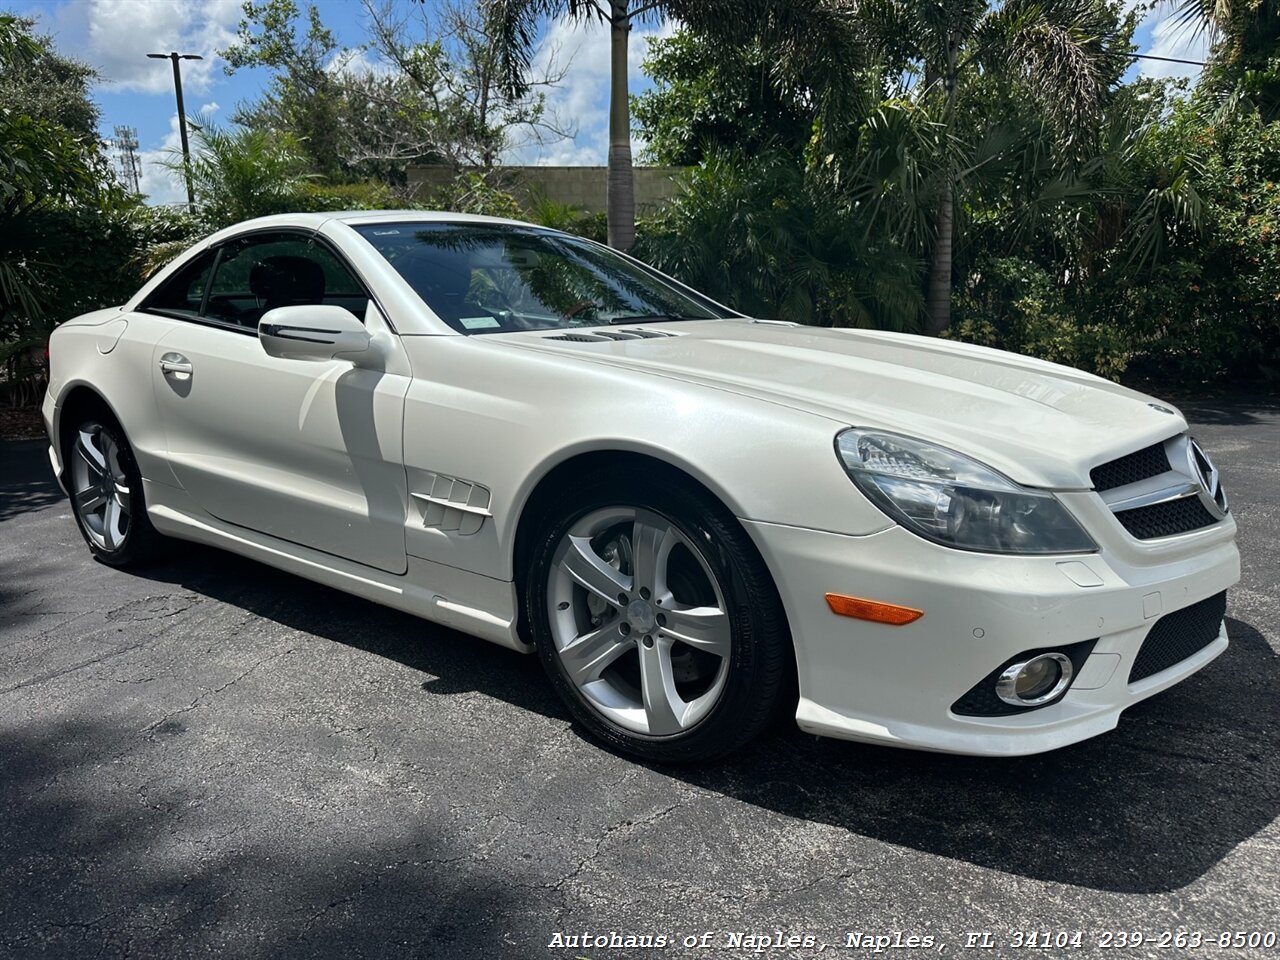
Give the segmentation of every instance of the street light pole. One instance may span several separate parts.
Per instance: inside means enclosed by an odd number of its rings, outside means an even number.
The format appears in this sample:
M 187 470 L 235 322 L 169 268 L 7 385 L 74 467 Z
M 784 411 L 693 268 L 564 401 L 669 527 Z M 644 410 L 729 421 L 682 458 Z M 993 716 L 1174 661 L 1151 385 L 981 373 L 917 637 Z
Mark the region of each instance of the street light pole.
M 148 58 L 171 60 L 176 94 L 185 181 L 190 209 L 194 210 L 195 203 L 190 168 L 190 152 L 179 62 L 181 60 L 203 60 L 202 55 L 180 54 L 176 51 L 168 53 L 149 53 Z

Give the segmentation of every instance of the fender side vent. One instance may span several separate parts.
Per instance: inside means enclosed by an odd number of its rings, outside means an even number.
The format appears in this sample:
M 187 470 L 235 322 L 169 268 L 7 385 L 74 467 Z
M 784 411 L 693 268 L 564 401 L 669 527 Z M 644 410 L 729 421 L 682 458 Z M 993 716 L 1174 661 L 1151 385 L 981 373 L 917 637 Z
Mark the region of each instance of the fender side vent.
M 422 471 L 411 477 L 410 496 L 422 513 L 422 526 L 469 537 L 478 532 L 490 515 L 491 492 L 487 487 L 470 481 L 430 472 Z

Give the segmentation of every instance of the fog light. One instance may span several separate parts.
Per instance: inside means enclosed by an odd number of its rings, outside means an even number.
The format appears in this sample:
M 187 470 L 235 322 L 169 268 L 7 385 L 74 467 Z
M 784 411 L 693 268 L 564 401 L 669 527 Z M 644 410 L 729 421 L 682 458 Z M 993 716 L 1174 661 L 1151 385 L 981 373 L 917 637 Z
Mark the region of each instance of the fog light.
M 1012 664 L 1001 674 L 996 683 L 996 693 L 1000 700 L 1011 705 L 1028 707 L 1042 705 L 1055 699 L 1063 693 L 1070 684 L 1074 670 L 1071 660 L 1063 654 L 1055 652 L 1038 655 L 1026 661 Z

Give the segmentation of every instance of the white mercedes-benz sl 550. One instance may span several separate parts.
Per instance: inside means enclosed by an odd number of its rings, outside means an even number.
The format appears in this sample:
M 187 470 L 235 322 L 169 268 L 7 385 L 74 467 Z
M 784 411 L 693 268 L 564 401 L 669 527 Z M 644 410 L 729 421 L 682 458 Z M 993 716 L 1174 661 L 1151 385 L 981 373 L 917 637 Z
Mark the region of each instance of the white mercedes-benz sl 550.
M 146 561 L 168 538 L 204 542 L 538 657 L 578 722 L 607 745 L 659 762 L 704 760 L 742 746 L 786 713 L 812 733 L 882 744 L 968 754 L 1015 755 L 1049 750 L 1113 729 L 1125 708 L 1191 675 L 1226 650 L 1225 595 L 1240 574 L 1234 522 L 1217 472 L 1178 411 L 1145 395 L 1071 368 L 958 342 L 864 330 L 805 327 L 744 317 L 634 259 L 584 239 L 514 221 L 418 212 L 282 215 L 237 225 L 199 243 L 154 276 L 128 303 L 68 320 L 52 334 L 45 418 L 52 464 L 91 552 L 112 566 Z

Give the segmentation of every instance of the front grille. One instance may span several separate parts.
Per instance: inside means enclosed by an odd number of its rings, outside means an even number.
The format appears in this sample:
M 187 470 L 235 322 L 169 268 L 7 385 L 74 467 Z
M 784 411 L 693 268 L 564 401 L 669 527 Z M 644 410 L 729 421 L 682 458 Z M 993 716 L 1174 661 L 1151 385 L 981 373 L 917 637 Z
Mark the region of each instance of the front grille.
M 1142 643 L 1130 672 L 1129 683 L 1133 683 L 1154 675 L 1187 659 L 1206 647 L 1218 637 L 1226 607 L 1226 590 L 1197 603 L 1162 617 L 1155 623 Z
M 1114 515 L 1130 534 L 1141 541 L 1176 535 L 1212 525 L 1219 521 L 1203 506 L 1198 497 L 1193 496 L 1118 512 Z
M 1101 492 L 1157 476 L 1172 470 L 1162 441 L 1094 468 L 1089 475 L 1096 491 Z

